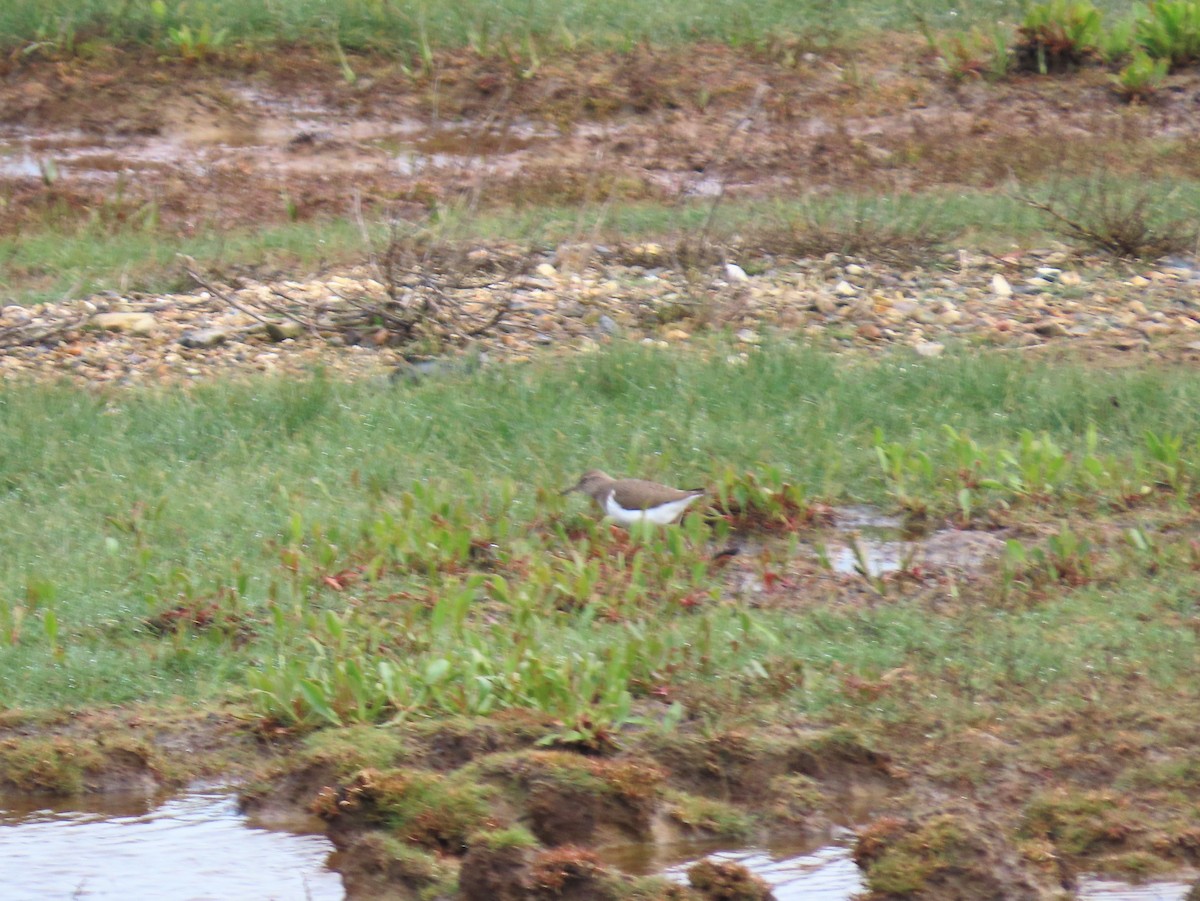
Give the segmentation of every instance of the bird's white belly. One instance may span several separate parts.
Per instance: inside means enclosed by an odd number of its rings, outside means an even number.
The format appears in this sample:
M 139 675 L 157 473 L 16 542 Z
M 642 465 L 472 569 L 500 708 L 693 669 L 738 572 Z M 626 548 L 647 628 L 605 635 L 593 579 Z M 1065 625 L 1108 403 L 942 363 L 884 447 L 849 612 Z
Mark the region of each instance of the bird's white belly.
M 638 522 L 649 522 L 656 525 L 666 525 L 675 521 L 687 507 L 692 502 L 697 499 L 698 495 L 688 497 L 649 509 L 625 509 L 616 502 L 614 495 L 610 492 L 606 499 L 605 506 L 606 513 L 620 525 L 625 526 Z

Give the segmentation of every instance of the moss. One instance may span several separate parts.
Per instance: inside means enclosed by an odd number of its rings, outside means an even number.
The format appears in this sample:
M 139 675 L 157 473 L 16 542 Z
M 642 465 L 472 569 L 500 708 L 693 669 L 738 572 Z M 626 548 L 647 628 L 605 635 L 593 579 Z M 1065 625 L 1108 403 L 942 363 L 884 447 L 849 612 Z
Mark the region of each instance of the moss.
M 840 726 L 819 733 L 805 739 L 798 750 L 803 755 L 807 754 L 815 758 L 815 767 L 808 773 L 811 775 L 819 772 L 831 762 L 855 764 L 881 769 L 885 768 L 890 759 L 888 755 L 875 749 L 870 741 L 854 729 Z
M 777 777 L 770 782 L 769 793 L 773 800 L 769 803 L 767 815 L 772 822 L 781 826 L 806 824 L 810 820 L 814 812 L 820 810 L 825 804 L 824 798 L 818 782 L 810 777 L 798 774 Z
M 470 847 L 484 847 L 493 851 L 499 851 L 512 848 L 521 849 L 529 849 L 537 847 L 537 840 L 528 830 L 519 826 L 512 826 L 507 828 L 480 832 L 472 834 L 469 840 Z
M 320 798 L 316 812 L 329 818 L 360 811 L 367 820 L 390 828 L 410 842 L 459 853 L 466 848 L 468 836 L 491 825 L 488 788 L 462 780 L 457 780 L 426 771 L 405 769 L 359 771 L 347 786 L 337 790 L 336 804 L 328 798 Z
M 8 739 L 0 743 L 0 781 L 22 791 L 39 791 L 65 795 L 79 793 L 85 789 L 85 774 L 100 770 L 105 762 L 105 755 L 92 740 L 74 740 L 63 737 Z
M 595 891 L 598 883 L 602 884 L 608 881 L 608 875 L 598 856 L 590 851 L 572 846 L 563 846 L 542 851 L 534 856 L 530 866 L 530 880 L 533 890 L 539 895 L 550 897 L 561 897 L 570 889 L 578 890 L 581 885 L 587 884 Z M 600 894 L 609 894 L 601 889 Z
M 1177 868 L 1161 857 L 1145 851 L 1132 851 L 1097 860 L 1096 869 L 1102 872 L 1111 873 L 1136 881 L 1171 872 Z
M 664 811 L 672 820 L 690 830 L 705 833 L 712 836 L 740 840 L 748 839 L 754 831 L 753 819 L 749 814 L 725 802 L 676 791 L 666 791 Z
M 688 877 L 690 885 L 705 898 L 711 901 L 771 901 L 773 896 L 767 883 L 742 865 L 733 862 L 704 859 L 688 869 Z
M 535 835 L 545 844 L 585 844 L 594 840 L 597 829 L 612 828 L 626 837 L 643 838 L 649 834 L 650 820 L 657 803 L 664 775 L 657 767 L 636 761 L 596 759 L 561 751 L 525 751 L 515 753 L 491 755 L 481 759 L 460 771 L 459 775 L 466 780 L 498 782 L 512 802 L 521 807 Z
M 337 777 L 345 778 L 360 770 L 368 768 L 383 769 L 408 761 L 411 756 L 401 735 L 394 728 L 364 725 L 356 725 L 343 728 L 321 730 L 305 739 L 303 755 L 308 762 L 329 766 Z
M 371 831 L 357 836 L 344 852 L 341 868 L 350 882 L 356 885 L 365 880 L 393 885 L 402 885 L 415 889 L 420 895 L 443 896 L 453 892 L 457 882 L 455 868 L 427 851 L 413 846 L 385 832 Z
M 896 818 L 881 818 L 861 831 L 855 853 L 856 860 L 865 871 L 868 885 L 874 893 L 904 896 L 921 892 L 935 874 L 958 867 L 971 852 L 971 842 L 961 821 L 952 815 L 941 815 L 917 826 Z
M 1020 834 L 1027 837 L 1040 837 L 1050 840 L 1061 854 L 1080 856 L 1121 845 L 1138 828 L 1115 798 L 1103 792 L 1072 792 L 1066 788 L 1036 796 L 1026 808 Z
M 510 784 L 526 790 L 536 784 L 552 784 L 559 787 L 576 789 L 587 794 L 610 796 L 634 803 L 645 803 L 657 797 L 664 775 L 657 767 L 636 761 L 596 759 L 569 752 L 557 751 L 528 751 L 506 754 L 490 755 L 469 769 L 481 778 L 500 777 Z

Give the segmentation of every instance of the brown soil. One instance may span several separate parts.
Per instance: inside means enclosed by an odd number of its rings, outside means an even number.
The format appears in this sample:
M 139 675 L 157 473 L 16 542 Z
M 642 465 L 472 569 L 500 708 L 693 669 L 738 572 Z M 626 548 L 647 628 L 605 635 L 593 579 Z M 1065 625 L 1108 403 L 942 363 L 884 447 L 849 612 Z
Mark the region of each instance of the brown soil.
M 488 202 L 529 204 L 599 202 L 607 197 L 660 199 L 716 194 L 767 196 L 844 188 L 890 191 L 932 187 L 994 186 L 1012 177 L 1037 179 L 1089 169 L 1194 176 L 1200 174 L 1199 125 L 1193 113 L 1200 77 L 1176 74 L 1155 106 L 1127 107 L 1111 92 L 1106 73 L 1095 68 L 1067 77 L 1019 76 L 999 84 L 953 81 L 914 43 L 861 49 L 854 58 L 703 46 L 680 51 L 636 49 L 628 53 L 593 53 L 548 60 L 530 74 L 517 65 L 458 52 L 443 55 L 431 75 L 415 76 L 382 59 L 355 59 L 356 83 L 346 83 L 333 62 L 307 51 L 200 66 L 115 54 L 107 60 L 5 63 L 0 99 L 0 233 L 11 233 L 45 217 L 99 217 L 114 227 L 153 208 L 163 229 L 185 234 L 207 226 L 242 226 L 349 213 L 355 197 L 367 211 L 455 195 L 486 179 Z

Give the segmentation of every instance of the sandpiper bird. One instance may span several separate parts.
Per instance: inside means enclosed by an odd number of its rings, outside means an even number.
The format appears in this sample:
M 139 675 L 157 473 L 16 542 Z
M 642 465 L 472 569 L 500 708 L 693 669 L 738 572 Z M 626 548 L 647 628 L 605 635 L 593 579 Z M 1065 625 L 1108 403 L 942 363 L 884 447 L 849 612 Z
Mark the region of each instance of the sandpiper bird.
M 621 526 L 628 526 L 636 522 L 648 522 L 658 525 L 666 525 L 675 521 L 691 503 L 704 494 L 704 489 L 682 490 L 642 479 L 616 479 L 599 470 L 592 470 L 585 473 L 574 487 L 563 490 L 563 494 L 578 491 L 590 495 L 605 513 Z

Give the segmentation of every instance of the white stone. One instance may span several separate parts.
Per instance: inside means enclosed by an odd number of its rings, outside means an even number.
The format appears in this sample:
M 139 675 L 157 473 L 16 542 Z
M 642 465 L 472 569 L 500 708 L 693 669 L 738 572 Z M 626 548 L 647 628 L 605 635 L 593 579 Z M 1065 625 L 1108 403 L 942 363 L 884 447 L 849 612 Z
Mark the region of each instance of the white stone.
M 90 325 L 99 329 L 120 332 L 131 335 L 144 336 L 153 334 L 157 326 L 155 318 L 152 314 L 135 312 L 112 312 L 96 314 L 90 320 Z
M 733 263 L 726 263 L 724 268 L 726 277 L 730 282 L 745 282 L 749 281 L 749 277 L 742 267 Z
M 1001 274 L 998 273 L 993 276 L 992 283 L 992 293 L 999 297 L 1006 298 L 1012 296 L 1012 289 L 1010 284 L 1006 278 Z

